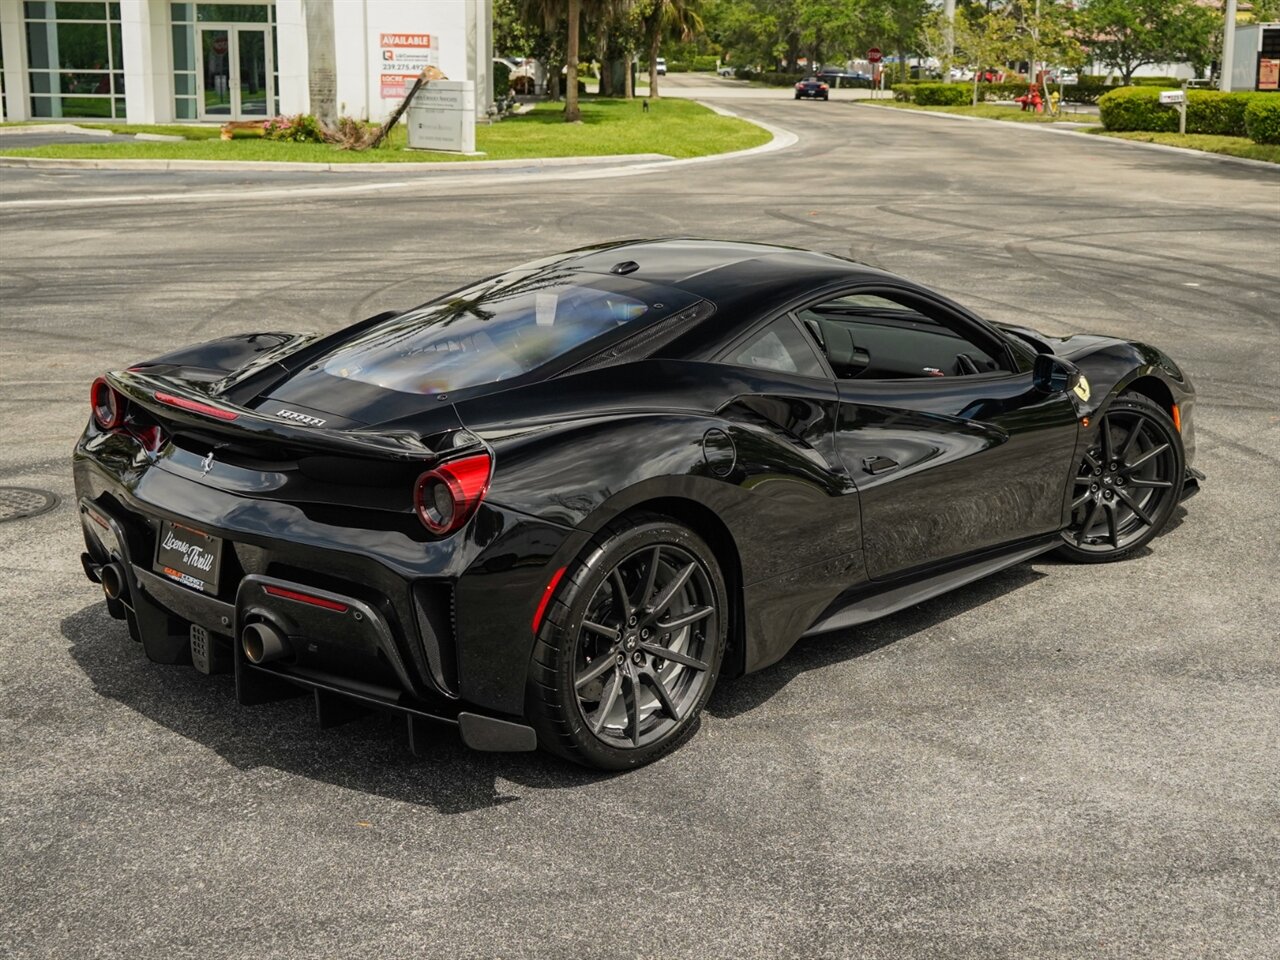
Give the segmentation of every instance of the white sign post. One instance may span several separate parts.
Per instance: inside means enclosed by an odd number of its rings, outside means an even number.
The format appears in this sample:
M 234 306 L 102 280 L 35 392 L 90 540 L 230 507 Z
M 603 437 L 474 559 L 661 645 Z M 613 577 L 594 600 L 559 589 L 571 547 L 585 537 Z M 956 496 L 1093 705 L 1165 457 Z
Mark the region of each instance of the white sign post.
M 1173 106 L 1179 111 L 1179 134 L 1186 134 L 1186 92 L 1181 90 L 1162 91 L 1159 95 L 1159 103 L 1163 106 Z
M 474 82 L 437 80 L 427 84 L 415 95 L 406 112 L 409 148 L 475 154 L 475 101 Z

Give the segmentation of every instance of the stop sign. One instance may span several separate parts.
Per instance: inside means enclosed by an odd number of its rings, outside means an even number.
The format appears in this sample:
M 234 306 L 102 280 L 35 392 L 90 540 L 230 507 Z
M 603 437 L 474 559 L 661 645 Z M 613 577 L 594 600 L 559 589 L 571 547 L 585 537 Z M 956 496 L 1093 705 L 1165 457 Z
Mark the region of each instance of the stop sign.
M 211 48 L 214 53 L 218 55 L 225 55 L 228 49 L 228 40 L 226 36 L 222 35 L 214 38 L 211 44 Z
M 866 59 L 871 63 L 879 63 L 882 59 L 882 54 L 880 48 L 874 47 L 867 50 Z

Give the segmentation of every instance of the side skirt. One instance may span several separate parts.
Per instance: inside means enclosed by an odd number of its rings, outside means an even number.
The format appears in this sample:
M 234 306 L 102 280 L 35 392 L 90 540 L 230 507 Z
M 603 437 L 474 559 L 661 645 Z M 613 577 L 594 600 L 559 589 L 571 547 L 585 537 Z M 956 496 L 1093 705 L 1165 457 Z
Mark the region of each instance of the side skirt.
M 898 585 L 869 584 L 860 586 L 857 591 L 839 599 L 804 633 L 805 637 L 839 630 L 876 620 L 960 587 L 1006 568 L 1031 559 L 1053 549 L 1062 542 L 1057 532 L 1048 537 L 1022 543 L 1011 549 L 994 554 L 987 553 L 976 559 L 940 572 L 911 579 Z

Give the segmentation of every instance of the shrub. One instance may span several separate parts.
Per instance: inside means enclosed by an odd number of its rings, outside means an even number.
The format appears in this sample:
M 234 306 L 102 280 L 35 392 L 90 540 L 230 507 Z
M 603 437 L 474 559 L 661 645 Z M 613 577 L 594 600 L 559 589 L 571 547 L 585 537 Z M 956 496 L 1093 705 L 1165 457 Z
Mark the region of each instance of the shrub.
M 322 143 L 326 140 L 324 131 L 316 117 L 309 114 L 300 114 L 292 116 L 278 116 L 264 122 L 263 137 L 270 140 L 303 143 Z
M 493 95 L 496 100 L 504 98 L 510 93 L 510 77 L 511 69 L 509 65 L 502 61 L 495 61 L 492 68 L 493 88 Z
M 1175 132 L 1179 129 L 1177 109 L 1159 105 L 1160 89 L 1153 87 L 1123 87 L 1110 92 L 1098 100 L 1102 122 L 1108 130 L 1125 131 Z M 1269 95 L 1244 92 L 1225 93 L 1211 90 L 1192 90 L 1187 92 L 1187 133 L 1246 137 L 1245 110 L 1252 102 Z
M 1109 92 L 1098 100 L 1101 120 L 1106 129 L 1114 131 L 1176 131 L 1178 126 L 1176 111 L 1159 106 L 1158 91 L 1132 87 L 1123 87 Z
M 1280 144 L 1280 94 L 1261 94 L 1251 98 L 1245 109 L 1244 115 L 1247 135 L 1255 142 L 1262 144 Z
M 690 63 L 690 69 L 695 71 L 710 72 L 714 72 L 717 68 L 717 57 L 713 55 L 698 55 L 693 57 Z
M 679 61 L 669 61 L 666 66 L 667 73 L 681 73 L 690 71 L 690 66 L 687 62 Z
M 917 83 L 912 90 L 914 102 L 920 105 L 964 105 L 971 102 L 972 92 L 968 85 L 961 83 Z M 895 85 L 895 98 L 897 97 L 899 85 Z
M 1225 93 L 1218 90 L 1188 91 L 1187 120 L 1187 133 L 1246 136 L 1245 109 L 1254 98 L 1252 93 Z

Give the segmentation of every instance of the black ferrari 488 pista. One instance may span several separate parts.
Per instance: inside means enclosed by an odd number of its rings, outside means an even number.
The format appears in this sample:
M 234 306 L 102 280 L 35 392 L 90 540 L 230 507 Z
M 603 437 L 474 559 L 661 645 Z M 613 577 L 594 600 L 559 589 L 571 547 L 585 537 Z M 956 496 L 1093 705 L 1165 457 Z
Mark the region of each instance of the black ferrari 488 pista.
M 85 542 L 84 570 L 153 660 L 233 672 L 241 703 L 307 693 L 324 725 L 376 708 L 403 714 L 413 745 L 436 723 L 450 724 L 477 750 L 546 749 L 581 763 L 614 770 L 649 762 L 690 735 L 717 680 L 772 665 L 802 636 L 851 628 L 1052 549 L 1080 563 L 1117 560 L 1145 547 L 1202 477 L 1192 468 L 1194 389 L 1176 363 L 1154 346 L 1105 336 L 1048 337 L 1026 328 L 994 325 L 917 284 L 836 256 L 748 243 L 663 239 L 598 246 L 526 264 L 407 311 L 384 313 L 327 336 L 269 332 L 222 338 L 104 375 L 91 386 L 91 417 L 73 455 Z

